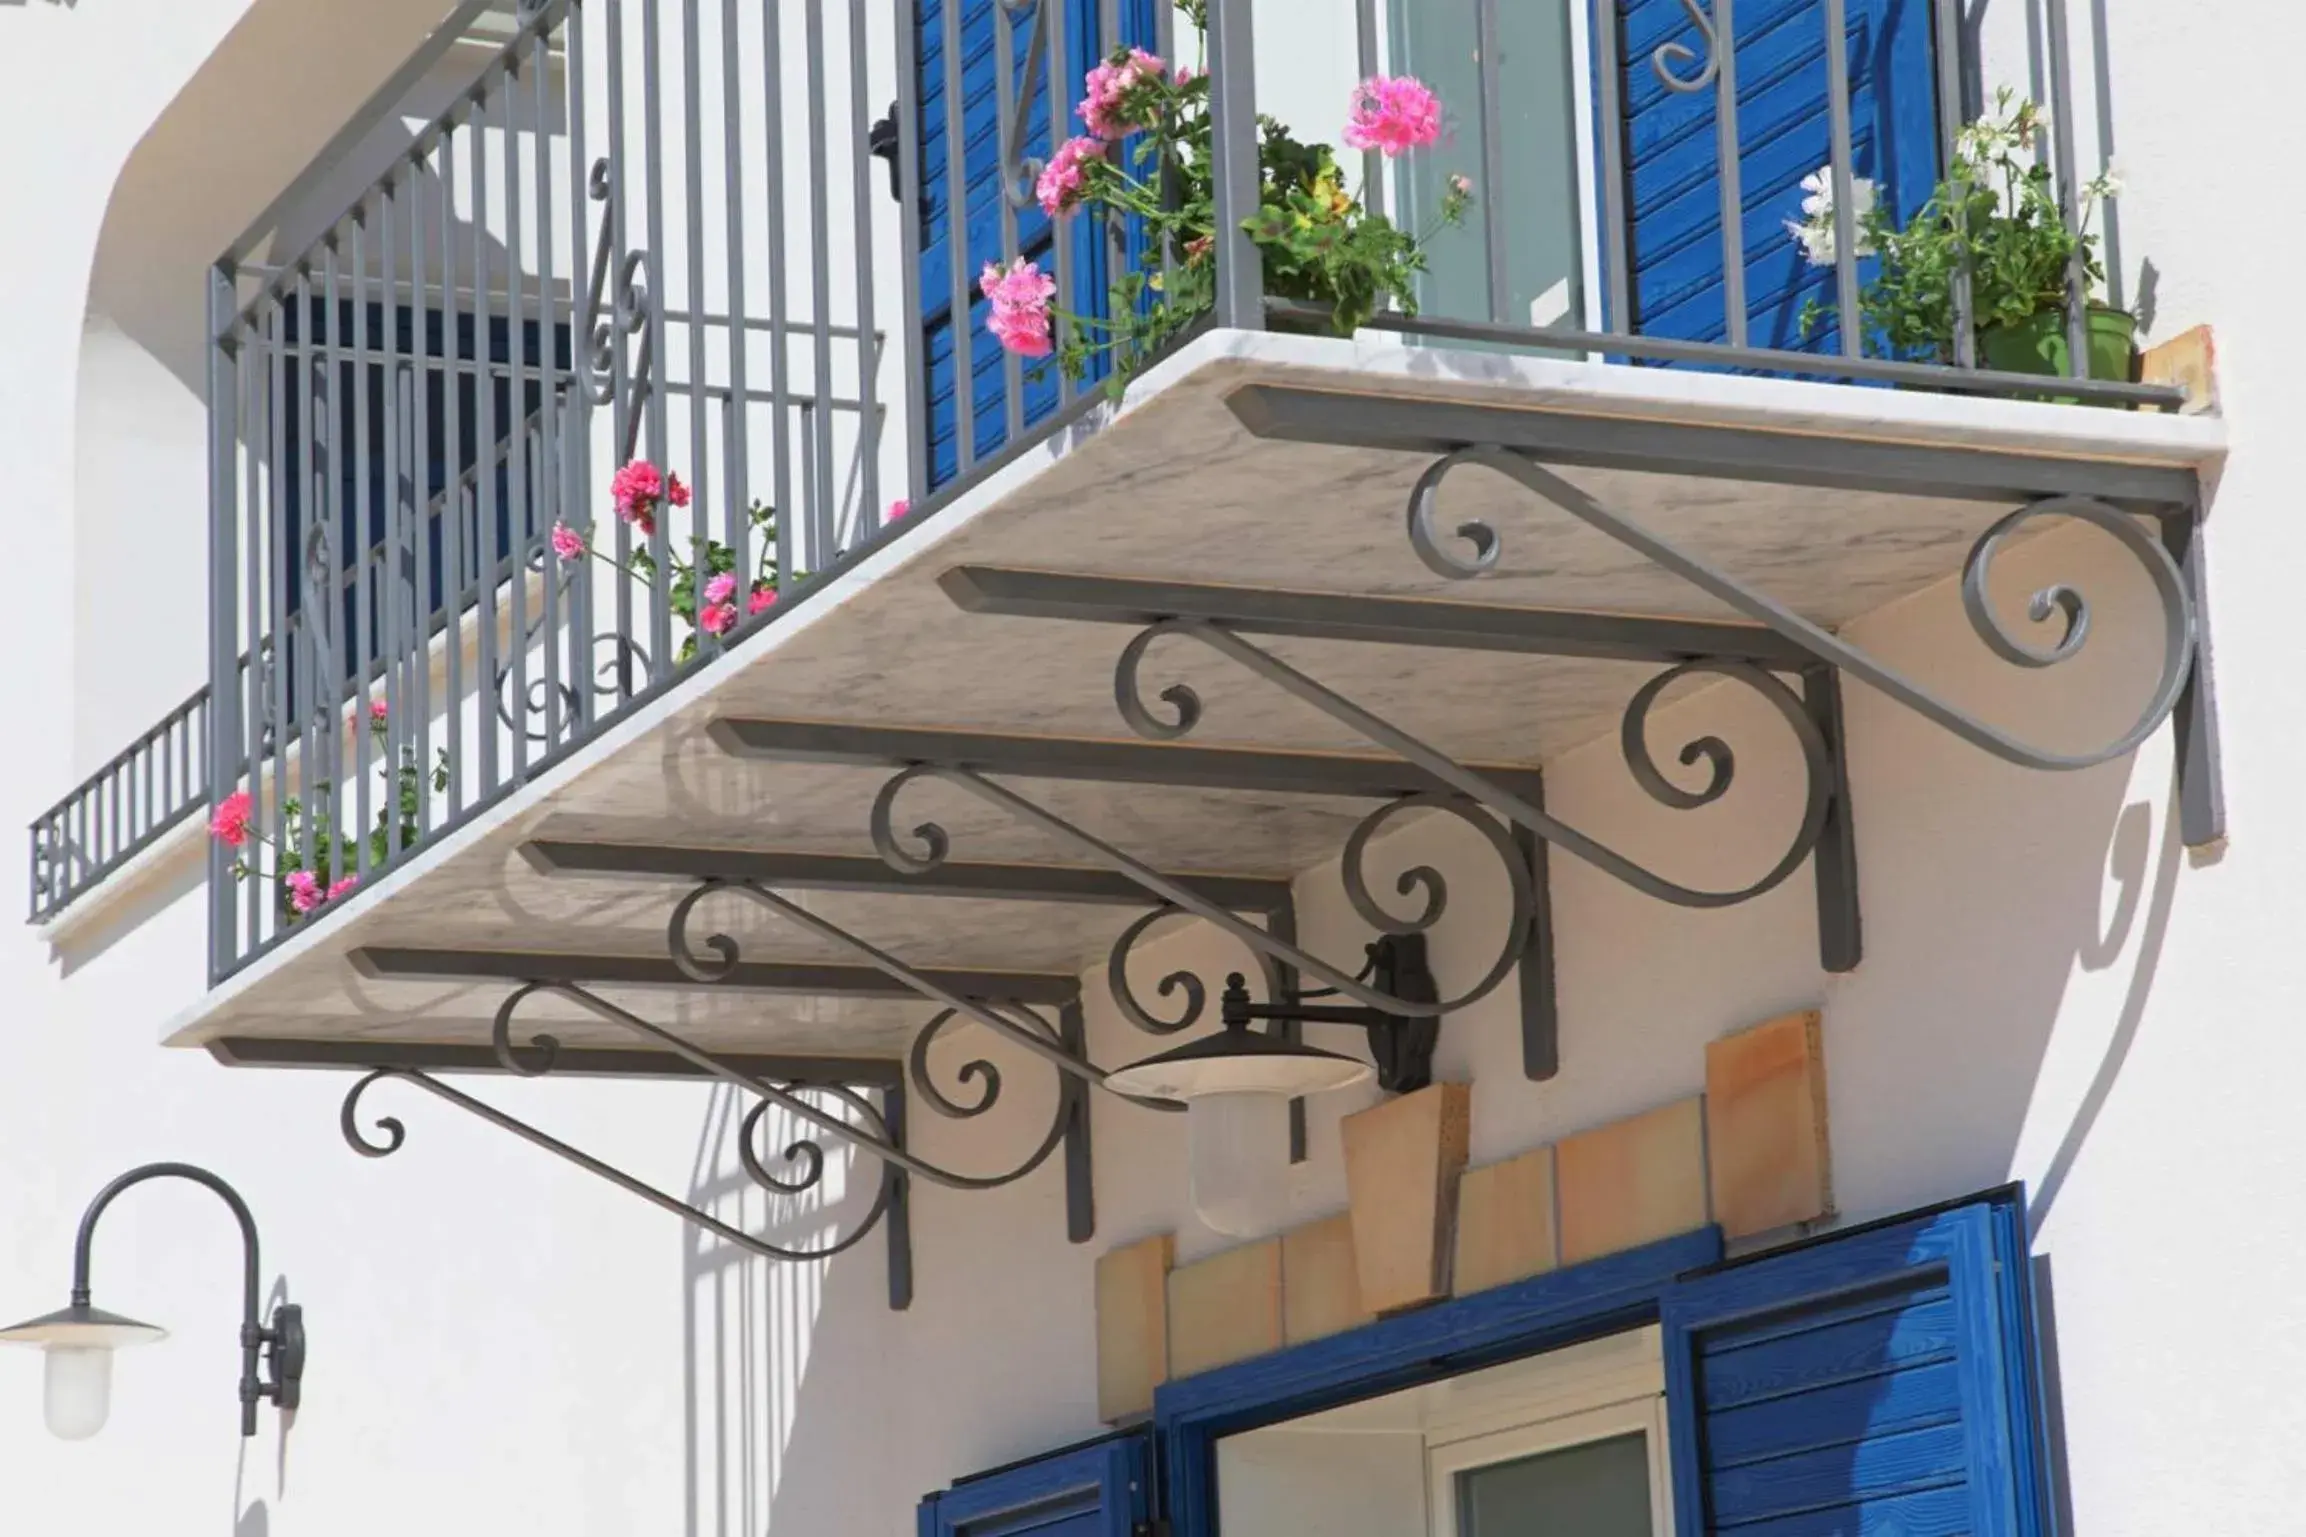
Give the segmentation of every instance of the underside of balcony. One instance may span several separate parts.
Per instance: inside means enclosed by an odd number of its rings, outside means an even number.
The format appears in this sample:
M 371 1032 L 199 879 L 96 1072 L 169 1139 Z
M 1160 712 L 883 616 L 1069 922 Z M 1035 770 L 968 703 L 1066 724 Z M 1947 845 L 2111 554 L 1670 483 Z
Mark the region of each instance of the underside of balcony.
M 728 653 L 290 934 L 170 1026 L 168 1041 L 241 1063 L 485 1068 L 499 1005 L 522 983 L 570 984 L 765 1072 L 883 1082 L 944 994 L 1060 1014 L 1131 926 L 1185 894 L 1267 931 L 1287 933 L 1290 880 L 1333 859 L 1374 809 L 1446 784 L 1357 725 L 1355 707 L 1530 805 L 1547 761 L 1622 728 L 1643 686 L 1684 662 L 1710 659 L 1780 679 L 1821 735 L 1828 807 L 1839 762 L 1838 711 L 1816 685 L 1872 686 L 1800 640 L 1801 621 L 1827 632 L 1961 572 L 1982 535 L 2022 507 L 2090 505 L 2183 553 L 2223 442 L 2213 419 L 1220 330 L 1206 335 L 991 474 L 915 513 L 739 637 Z M 1425 556 L 1407 530 L 1412 491 L 1444 455 L 1482 445 L 1512 452 L 1669 550 L 1667 560 L 1476 462 L 1448 475 Z M 548 989 L 520 1017 L 607 1070 L 683 1069 L 680 1060 L 610 1016 Z M 2156 663 L 2090 672 L 2139 653 L 2116 639 L 2050 668 L 2153 709 Z M 1344 715 L 1195 639 L 1201 620 L 1348 702 Z M 2152 584 L 2090 592 L 2099 633 L 2154 629 Z M 1841 864 L 1819 901 L 1850 903 L 1848 827 L 1821 838 L 1794 809 L 1782 838 Z M 1143 645 L 1134 723 L 1116 702 L 1116 665 L 1131 640 L 1162 620 L 1184 625 Z M 1670 568 L 1680 559 L 1781 605 L 1794 623 L 1776 624 Z M 2059 625 L 2021 619 L 2026 591 L 1992 583 L 1994 603 L 2037 650 L 2056 642 Z M 751 884 L 772 902 L 706 889 L 688 937 L 667 941 L 675 904 L 714 881 Z M 1673 735 L 1654 751 L 1686 795 L 1705 790 L 1706 769 Z M 1449 532 L 1479 522 L 1495 532 L 1494 562 L 1471 580 L 1440 574 L 1481 544 Z M 2194 667 L 2178 718 L 2205 752 L 2206 676 Z M 705 982 L 712 932 L 736 942 L 738 970 Z M 1199 698 L 1193 730 L 1167 731 L 1180 681 Z M 926 822 L 950 840 L 939 868 L 918 874 Z M 2188 597 L 2180 673 L 2196 653 L 2201 615 Z M 2197 830 L 2215 815 L 2215 783 L 2193 785 Z M 1854 921 L 1838 960 L 1855 964 Z

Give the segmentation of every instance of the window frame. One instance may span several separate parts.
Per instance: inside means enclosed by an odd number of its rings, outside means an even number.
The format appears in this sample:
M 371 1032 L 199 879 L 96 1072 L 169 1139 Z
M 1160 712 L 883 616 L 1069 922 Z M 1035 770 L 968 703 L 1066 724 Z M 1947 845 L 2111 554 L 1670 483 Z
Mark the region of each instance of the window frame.
M 1461 1474 L 1630 1434 L 1644 1436 L 1652 1537 L 1673 1537 L 1672 1477 L 1663 1384 L 1654 1392 L 1445 1441 L 1427 1437 L 1427 1537 L 1458 1537 L 1456 1479 Z

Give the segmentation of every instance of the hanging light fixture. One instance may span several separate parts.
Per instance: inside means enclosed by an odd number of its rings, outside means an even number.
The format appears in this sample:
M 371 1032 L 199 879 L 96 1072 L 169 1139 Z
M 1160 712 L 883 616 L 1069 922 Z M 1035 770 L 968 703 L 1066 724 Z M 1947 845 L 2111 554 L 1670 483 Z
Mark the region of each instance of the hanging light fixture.
M 1121 1093 L 1180 1101 L 1187 1106 L 1189 1182 L 1193 1207 L 1205 1225 L 1231 1236 L 1258 1236 L 1269 1224 L 1275 1203 L 1274 1174 L 1287 1156 L 1288 1104 L 1296 1099 L 1357 1087 L 1374 1079 L 1396 1093 L 1428 1082 L 1436 1024 L 1355 1006 L 1252 1002 L 1242 973 L 1229 974 L 1221 999 L 1221 1030 L 1112 1072 L 1105 1086 Z M 1371 945 L 1369 974 L 1380 989 L 1407 1000 L 1429 1001 L 1436 996 L 1421 936 L 1385 936 Z M 1367 1028 L 1378 1066 L 1251 1028 L 1256 1021 L 1351 1024 Z
M 190 1180 L 214 1191 L 230 1207 L 241 1229 L 244 1253 L 243 1317 L 240 1332 L 242 1367 L 239 1392 L 243 1436 L 255 1434 L 257 1403 L 269 1397 L 282 1411 L 297 1408 L 305 1347 L 301 1306 L 284 1303 L 275 1308 L 268 1325 L 259 1319 L 257 1237 L 248 1207 L 232 1187 L 211 1172 L 181 1163 L 156 1163 L 128 1171 L 104 1187 L 82 1216 L 75 1244 L 72 1291 L 67 1307 L 0 1331 L 0 1341 L 36 1345 L 45 1352 L 44 1410 L 48 1429 L 61 1439 L 86 1439 L 101 1429 L 108 1416 L 113 1351 L 166 1338 L 164 1329 L 94 1308 L 91 1301 L 90 1260 L 96 1221 L 117 1194 L 139 1183 L 162 1176 Z

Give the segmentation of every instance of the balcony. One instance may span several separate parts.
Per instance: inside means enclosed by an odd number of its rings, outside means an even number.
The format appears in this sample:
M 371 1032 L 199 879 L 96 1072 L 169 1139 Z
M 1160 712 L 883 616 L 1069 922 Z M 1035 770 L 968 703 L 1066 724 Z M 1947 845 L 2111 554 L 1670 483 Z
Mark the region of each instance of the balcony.
M 1081 1043 L 1082 976 L 1105 975 L 1122 1016 L 1159 1034 L 1207 1009 L 1214 986 L 1170 976 L 1142 999 L 1130 963 L 1153 930 L 1199 921 L 1236 941 L 1281 995 L 1326 987 L 1410 1025 L 1491 995 L 1512 999 L 1531 1077 L 1554 1070 L 1552 888 L 1566 859 L 1660 902 L 1707 912 L 1806 891 L 1825 971 L 1862 959 L 1843 691 L 1872 691 L 2003 761 L 2050 774 L 2117 758 L 2175 718 L 2190 843 L 2219 836 L 2215 741 L 2192 537 L 2224 438 L 2173 386 L 2086 373 L 2089 278 L 2076 260 L 2063 314 L 2069 378 L 1984 369 L 1962 281 L 1942 355 L 1799 316 L 1813 301 L 1848 314 L 1877 270 L 1854 221 L 1861 183 L 1910 216 L 1973 111 L 1952 10 L 1801 0 L 1727 14 L 1648 2 L 1545 26 L 1472 0 L 1401 18 L 1210 6 L 1211 306 L 1126 378 L 1070 376 L 998 346 L 969 273 L 996 259 L 1046 262 L 1067 308 L 1110 316 L 1106 280 L 1146 253 L 1140 225 L 1044 215 L 1031 183 L 1075 118 L 1084 70 L 1117 43 L 1190 60 L 1198 46 L 1164 9 L 954 0 L 840 9 L 558 0 L 529 9 L 483 71 L 317 234 L 276 213 L 221 259 L 213 274 L 211 689 L 34 829 L 34 916 L 50 916 L 184 818 L 245 794 L 246 842 L 210 847 L 211 991 L 169 1037 L 234 1063 L 384 1070 L 475 1108 L 441 1070 L 709 1073 L 878 1093 L 870 1138 L 906 1170 L 903 1094 L 969 1114 L 929 1077 L 929 1047 L 955 1019 L 1082 1086 L 1103 1080 Z M 1348 156 L 1363 202 L 1413 218 L 1460 160 L 1474 171 L 1470 220 L 1437 239 L 1414 296 L 1341 337 L 1319 306 L 1270 291 L 1254 213 L 1260 108 L 1315 130 L 1376 70 L 1431 76 L 1448 102 L 1452 136 L 1419 157 Z M 1435 929 L 1442 878 L 1366 864 L 1391 829 L 1452 819 L 1485 938 L 1438 946 L 1422 998 L 1295 940 L 1309 882 L 1395 941 Z M 2025 676 L 2038 711 L 1989 721 L 1846 637 L 1851 624 L 1959 578 L 1980 654 Z M 1547 769 L 1614 736 L 1640 805 L 1548 805 Z M 1803 177 L 1834 189 L 1833 261 L 1804 260 Z M 694 497 L 627 484 L 621 517 L 611 483 L 632 459 L 678 474 Z M 2050 133 L 2056 195 L 2080 217 L 2075 141 Z M 1079 1147 L 1087 1096 L 1068 1090 L 1042 1150 Z M 374 140 L 405 79 L 349 125 L 334 154 Z M 699 585 L 734 574 L 726 627 Z M 473 4 L 429 45 L 446 50 L 488 7 Z

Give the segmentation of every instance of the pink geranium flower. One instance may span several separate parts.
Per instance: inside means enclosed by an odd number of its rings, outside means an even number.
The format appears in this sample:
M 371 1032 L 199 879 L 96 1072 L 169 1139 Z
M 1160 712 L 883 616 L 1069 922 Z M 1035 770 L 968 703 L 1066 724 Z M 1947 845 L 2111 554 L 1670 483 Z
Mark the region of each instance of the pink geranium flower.
M 1074 136 L 1061 145 L 1036 180 L 1036 197 L 1043 211 L 1054 218 L 1076 210 L 1086 188 L 1088 164 L 1105 156 L 1107 146 L 1103 140 L 1088 136 Z
M 370 722 L 375 725 L 384 725 L 388 719 L 388 701 L 381 699 L 371 701 L 368 711 Z
M 668 478 L 649 460 L 635 459 L 622 466 L 612 479 L 611 496 L 618 517 L 646 534 L 654 534 L 656 510 L 666 501 L 675 507 L 687 507 L 691 500 L 690 491 L 676 474 Z M 561 550 L 556 531 L 554 548 Z
M 706 633 L 716 636 L 724 634 L 736 624 L 738 617 L 736 606 L 728 601 L 709 605 L 700 611 L 699 625 Z
M 299 869 L 288 873 L 282 880 L 288 893 L 290 904 L 298 914 L 310 913 L 327 899 L 314 872 Z
M 561 523 L 555 523 L 550 536 L 551 546 L 556 556 L 565 561 L 581 559 L 587 552 L 586 538 L 582 533 Z
M 726 604 L 737 588 L 737 577 L 732 573 L 723 572 L 712 576 L 706 583 L 703 590 L 704 601 L 708 606 Z
M 1053 348 L 1050 305 L 1055 293 L 1055 280 L 1041 272 L 1036 263 L 1019 258 L 1006 270 L 989 262 L 982 270 L 979 287 L 992 308 L 987 327 L 1004 348 L 1027 358 L 1049 355 Z
M 334 901 L 356 888 L 360 882 L 358 874 L 348 874 L 332 883 L 327 889 L 323 901 Z
M 774 588 L 762 584 L 755 586 L 748 599 L 747 614 L 756 615 L 774 606 L 779 596 Z
M 1340 135 L 1347 146 L 1362 150 L 1377 150 L 1393 158 L 1409 149 L 1434 144 L 1441 133 L 1441 106 L 1433 91 L 1412 76 L 1368 78 L 1354 89 L 1348 121 Z
M 909 515 L 912 510 L 912 504 L 908 498 L 900 498 L 890 502 L 886 515 L 886 521 L 894 521 Z
M 1082 101 L 1076 112 L 1092 135 L 1102 140 L 1117 140 L 1138 129 L 1150 126 L 1151 93 L 1143 88 L 1160 83 L 1167 73 L 1166 62 L 1142 49 L 1132 48 L 1096 65 L 1085 77 Z
M 675 472 L 668 477 L 667 499 L 673 507 L 685 508 L 691 504 L 691 494 L 689 489 Z
M 235 791 L 218 804 L 209 823 L 210 834 L 225 845 L 236 849 L 244 846 L 249 836 L 253 812 L 252 796 L 247 791 Z

